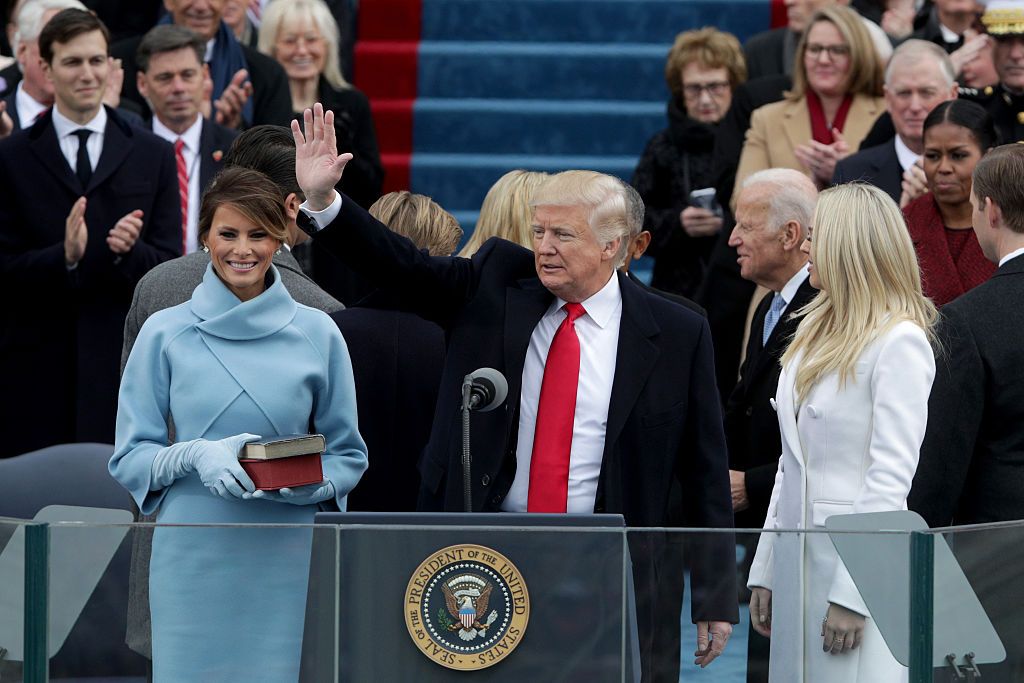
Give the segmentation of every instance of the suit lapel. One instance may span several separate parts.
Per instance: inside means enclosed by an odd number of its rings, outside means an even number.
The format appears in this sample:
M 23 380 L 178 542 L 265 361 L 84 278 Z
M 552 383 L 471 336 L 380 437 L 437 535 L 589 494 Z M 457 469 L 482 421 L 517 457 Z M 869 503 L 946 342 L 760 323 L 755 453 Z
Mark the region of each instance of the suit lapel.
M 799 462 L 803 464 L 804 460 L 801 447 L 796 416 L 794 376 L 784 369 L 780 378 L 776 395 L 776 407 L 782 440 L 785 445 Z M 798 367 L 800 358 L 796 358 L 791 365 L 792 369 Z
M 805 145 L 812 137 L 809 115 L 807 109 L 806 100 L 802 98 L 795 102 L 788 102 L 783 115 L 783 130 L 787 138 L 790 151 L 801 145 Z
M 658 359 L 659 353 L 657 345 L 651 340 L 660 330 L 645 299 L 646 293 L 626 277 L 619 275 L 620 287 L 622 295 L 622 310 L 614 376 L 606 426 L 604 460 L 608 460 L 611 447 L 617 442 L 620 433 Z
M 83 195 L 82 189 L 78 180 L 60 148 L 52 120 L 52 108 L 31 127 L 29 135 L 30 142 L 29 147 L 35 155 L 42 166 L 67 188 L 76 197 Z
M 855 95 L 851 104 L 842 133 L 844 138 L 849 141 L 857 141 L 853 145 L 858 145 L 867 135 L 882 110 L 882 100 L 864 95 Z
M 521 390 L 522 374 L 532 332 L 552 302 L 553 296 L 536 278 L 529 278 L 519 281 L 518 285 L 506 287 L 506 313 L 504 321 L 504 351 L 505 373 L 509 386 L 509 398 L 518 397 Z
M 108 108 L 108 118 L 104 134 L 103 146 L 100 158 L 86 190 L 87 194 L 107 180 L 122 164 L 129 155 L 133 144 L 131 137 L 114 119 L 115 114 Z

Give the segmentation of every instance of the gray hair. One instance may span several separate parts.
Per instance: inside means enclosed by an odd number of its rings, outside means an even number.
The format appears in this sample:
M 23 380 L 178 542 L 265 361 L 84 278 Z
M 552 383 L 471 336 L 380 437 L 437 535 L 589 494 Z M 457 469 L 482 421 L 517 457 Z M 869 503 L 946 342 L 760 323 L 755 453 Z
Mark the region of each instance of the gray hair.
M 18 12 L 16 22 L 17 28 L 12 40 L 12 52 L 16 55 L 21 42 L 36 42 L 44 26 L 43 17 L 48 10 L 78 9 L 84 11 L 89 11 L 79 0 L 27 0 Z
M 954 65 L 945 50 L 932 42 L 918 39 L 910 39 L 900 44 L 895 50 L 886 67 L 884 77 L 885 84 L 889 86 L 896 68 L 907 64 L 915 64 L 929 59 L 938 67 L 947 87 L 951 87 L 955 81 L 956 74 Z
M 744 180 L 741 188 L 745 190 L 756 185 L 766 185 L 770 190 L 768 197 L 768 220 L 770 228 L 777 231 L 789 221 L 795 221 L 800 225 L 801 235 L 806 236 L 806 230 L 813 218 L 817 201 L 817 189 L 807 175 L 791 169 L 773 168 L 756 172 Z
M 606 245 L 620 238 L 620 243 L 613 267 L 618 268 L 624 263 L 633 227 L 636 223 L 637 213 L 635 202 L 639 197 L 633 189 L 617 178 L 593 171 L 583 170 L 569 170 L 553 175 L 535 191 L 531 204 L 534 208 L 541 206 L 580 206 L 587 210 L 589 226 L 600 244 Z M 641 208 L 639 226 L 643 224 Z
M 258 39 L 258 50 L 269 57 L 275 57 L 275 44 L 286 20 L 294 18 L 306 18 L 320 33 L 325 45 L 325 59 L 323 75 L 327 82 L 336 89 L 342 90 L 350 87 L 341 72 L 339 55 L 340 33 L 337 22 L 326 4 L 323 0 L 273 0 L 263 9 Z
M 643 200 L 635 188 L 624 181 L 621 181 L 626 205 L 627 214 L 626 218 L 629 228 L 629 239 L 631 240 L 637 236 L 644 229 L 645 207 Z

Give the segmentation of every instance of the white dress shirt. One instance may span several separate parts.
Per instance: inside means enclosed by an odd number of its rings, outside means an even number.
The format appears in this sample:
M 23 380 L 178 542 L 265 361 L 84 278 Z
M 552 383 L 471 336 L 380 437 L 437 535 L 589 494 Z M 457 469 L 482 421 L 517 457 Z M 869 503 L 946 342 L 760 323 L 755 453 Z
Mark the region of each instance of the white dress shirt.
M 52 119 L 60 148 L 73 174 L 77 167 L 77 159 L 79 144 L 79 138 L 73 133 L 80 129 L 88 129 L 92 132 L 87 141 L 87 150 L 92 170 L 95 171 L 102 152 L 107 116 L 105 107 L 101 106 L 95 117 L 83 126 L 62 115 L 58 107 L 54 106 Z
M 197 116 L 196 121 L 180 136 L 160 122 L 156 116 L 152 121 L 152 129 L 155 134 L 173 144 L 180 138 L 184 143 L 182 151 L 188 176 L 188 204 L 185 246 L 185 253 L 194 253 L 198 248 L 197 230 L 199 209 L 201 201 L 200 178 L 200 143 L 203 120 L 201 116 Z
M 809 264 L 805 264 L 798 272 L 793 275 L 783 288 L 780 293 L 787 306 L 791 303 L 797 292 L 809 275 Z
M 1009 261 L 1015 258 L 1024 254 L 1024 248 L 1020 248 L 1009 253 L 1000 259 L 998 266 L 1000 267 Z
M 36 100 L 24 90 L 24 82 L 20 81 L 16 88 L 15 103 L 21 129 L 26 129 L 31 127 L 39 116 L 50 107 L 40 103 Z
M 897 134 L 894 138 L 895 151 L 901 167 L 904 172 L 917 162 L 920 156 L 911 150 L 904 142 L 901 137 Z
M 617 275 L 613 274 L 608 283 L 600 290 L 582 303 L 586 313 L 574 322 L 580 345 L 580 369 L 570 455 L 567 508 L 568 513 L 593 513 L 603 457 L 609 405 L 615 370 L 622 306 L 621 293 Z M 533 330 L 523 369 L 519 414 L 516 473 L 511 487 L 501 506 L 502 511 L 523 512 L 527 510 L 530 468 L 538 406 L 546 359 L 554 334 L 567 315 L 562 309 L 566 302 L 557 298 Z

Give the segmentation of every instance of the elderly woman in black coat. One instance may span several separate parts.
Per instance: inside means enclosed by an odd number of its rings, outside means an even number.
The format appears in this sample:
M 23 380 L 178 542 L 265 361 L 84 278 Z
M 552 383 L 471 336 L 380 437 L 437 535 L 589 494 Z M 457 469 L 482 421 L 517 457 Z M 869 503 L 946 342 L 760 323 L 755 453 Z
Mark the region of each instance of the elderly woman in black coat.
M 669 53 L 665 69 L 666 81 L 671 94 L 667 109 L 669 126 L 650 139 L 635 171 L 632 183 L 644 200 L 646 208 L 645 228 L 653 234 L 648 253 L 656 258 L 652 286 L 692 298 L 700 283 L 706 262 L 722 224 L 722 219 L 713 195 L 712 151 L 716 126 L 729 109 L 734 89 L 746 79 L 746 66 L 739 42 L 733 35 L 709 28 L 679 33 Z

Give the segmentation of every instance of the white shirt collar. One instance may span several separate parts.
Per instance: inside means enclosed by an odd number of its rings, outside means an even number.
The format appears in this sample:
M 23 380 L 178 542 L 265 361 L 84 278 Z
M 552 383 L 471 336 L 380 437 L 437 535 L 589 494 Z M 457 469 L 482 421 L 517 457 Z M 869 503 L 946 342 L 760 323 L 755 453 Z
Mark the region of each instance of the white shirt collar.
M 905 144 L 900 135 L 894 135 L 895 145 L 895 150 L 901 166 L 904 172 L 917 162 L 920 156 L 914 152 Z
M 961 36 L 941 23 L 939 21 L 939 28 L 943 41 L 947 43 L 955 43 L 960 40 Z
M 20 81 L 16 88 L 15 103 L 22 128 L 28 128 L 32 126 L 39 114 L 47 110 L 50 106 L 41 104 L 24 90 L 24 82 Z
M 155 115 L 152 121 L 152 128 L 154 133 L 172 144 L 180 137 L 184 142 L 186 149 L 193 154 L 198 154 L 203 120 L 202 116 L 197 116 L 195 121 L 185 132 L 180 135 L 166 127 Z
M 787 306 L 794 298 L 798 290 L 809 275 L 809 264 L 805 263 L 802 268 L 793 275 L 783 288 L 780 293 Z
M 216 44 L 216 38 L 213 38 L 206 43 L 206 47 L 204 59 L 205 64 L 211 62 L 213 52 Z
M 603 288 L 581 303 L 586 311 L 586 316 L 590 317 L 601 329 L 605 328 L 621 304 L 621 291 L 618 279 L 617 273 L 613 272 L 608 282 Z M 549 309 L 547 315 L 550 315 L 560 310 L 567 302 L 557 297 L 555 301 Z
M 998 265 L 1001 267 L 1006 263 L 1011 260 L 1015 258 L 1024 254 L 1024 247 L 1018 249 L 1013 251 L 1001 258 Z
M 81 125 L 71 120 L 62 114 L 56 104 L 53 108 L 52 118 L 56 134 L 59 139 L 69 136 L 76 131 L 80 129 L 86 129 L 101 135 L 104 134 L 107 122 L 107 114 L 104 106 L 101 105 L 98 112 L 95 117 L 85 124 Z

